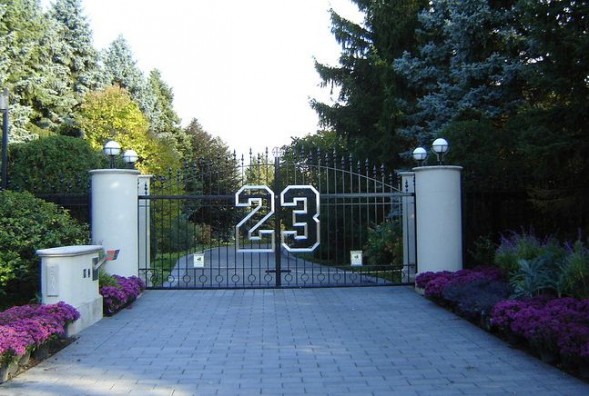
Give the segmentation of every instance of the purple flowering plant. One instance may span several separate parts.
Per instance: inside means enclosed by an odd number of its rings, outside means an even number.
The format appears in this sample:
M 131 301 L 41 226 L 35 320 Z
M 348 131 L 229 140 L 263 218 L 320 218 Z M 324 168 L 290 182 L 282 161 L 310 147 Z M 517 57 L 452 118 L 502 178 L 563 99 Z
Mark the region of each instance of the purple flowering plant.
M 17 357 L 23 355 L 27 350 L 31 350 L 54 338 L 64 334 L 67 325 L 79 318 L 79 313 L 73 306 L 61 302 L 57 304 L 42 305 L 34 304 L 12 307 L 0 313 L 0 363 L 5 364 L 9 363 Z
M 449 287 L 461 285 L 465 285 L 474 281 L 492 281 L 504 279 L 503 273 L 498 268 L 490 267 L 478 267 L 473 269 L 465 269 L 454 272 L 445 271 L 437 272 L 428 272 L 421 274 L 416 277 L 416 286 L 425 288 L 424 295 L 431 299 L 440 301 L 444 299 L 443 292 Z
M 99 288 L 99 292 L 103 297 L 103 304 L 104 312 L 107 316 L 111 316 L 125 307 L 135 300 L 145 288 L 145 283 L 139 278 L 135 276 L 125 277 L 114 275 L 111 277 L 114 282 L 110 281 L 115 285 L 108 284 L 104 285 Z
M 22 333 L 21 333 L 9 326 L 5 325 L 0 325 L 0 366 L 6 365 L 12 362 L 19 356 L 24 354 L 27 346 Z
M 428 271 L 430 272 L 424 272 L 417 275 L 415 279 L 415 283 L 416 287 L 423 289 L 426 287 L 426 286 L 430 281 L 439 277 L 446 277 L 451 276 L 452 273 L 449 271 L 434 272 Z
M 550 298 L 543 295 L 535 298 L 524 300 L 508 300 L 500 302 L 492 309 L 491 324 L 505 333 L 510 332 L 525 339 L 531 347 L 552 351 L 572 360 L 589 362 L 589 299 L 580 300 L 573 298 Z
M 540 352 L 549 351 L 574 364 L 589 364 L 589 298 L 564 297 L 553 294 L 516 299 L 503 270 L 491 267 L 452 272 L 428 272 L 417 275 L 415 286 L 425 288 L 425 296 L 445 306 L 450 306 L 459 314 L 471 320 L 478 319 L 490 330 L 494 330 L 509 339 L 513 337 L 524 341 L 531 347 Z M 531 247 L 542 247 L 542 244 L 528 243 Z

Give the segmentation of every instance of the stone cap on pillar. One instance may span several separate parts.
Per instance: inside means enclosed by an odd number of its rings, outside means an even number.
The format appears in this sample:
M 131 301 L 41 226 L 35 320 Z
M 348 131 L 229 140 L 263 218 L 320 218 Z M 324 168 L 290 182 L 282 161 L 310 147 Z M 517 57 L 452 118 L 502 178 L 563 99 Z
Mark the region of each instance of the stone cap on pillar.
M 97 169 L 93 170 L 88 171 L 91 175 L 100 174 L 127 174 L 140 175 L 140 171 L 139 170 L 129 169 Z
M 421 166 L 412 168 L 413 171 L 416 172 L 428 170 L 453 170 L 460 171 L 464 168 L 462 166 L 448 165 L 434 165 L 432 166 Z

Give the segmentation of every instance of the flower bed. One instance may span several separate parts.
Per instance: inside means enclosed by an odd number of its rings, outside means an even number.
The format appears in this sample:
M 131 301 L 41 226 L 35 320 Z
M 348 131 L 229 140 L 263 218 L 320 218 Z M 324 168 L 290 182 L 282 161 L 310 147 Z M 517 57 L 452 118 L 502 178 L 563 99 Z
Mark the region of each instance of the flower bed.
M 26 362 L 25 356 L 42 348 L 53 340 L 66 335 L 67 325 L 79 318 L 80 314 L 75 308 L 67 304 L 61 302 L 57 304 L 43 305 L 36 304 L 13 307 L 0 313 L 0 383 L 8 379 L 10 374 L 15 375 L 19 360 Z
M 111 316 L 135 301 L 145 288 L 145 283 L 139 278 L 135 276 L 128 277 L 128 278 L 116 275 L 112 275 L 112 280 L 109 284 L 103 285 L 99 288 L 99 292 L 103 297 L 103 311 L 106 316 Z
M 496 269 L 475 269 L 454 272 L 424 273 L 417 276 L 416 287 L 425 289 L 424 295 L 437 303 L 478 324 L 486 324 L 485 328 L 512 342 L 518 340 L 521 346 L 540 357 L 551 356 L 550 362 L 577 375 L 581 369 L 589 365 L 589 299 L 580 299 L 568 297 L 540 296 L 523 299 L 510 299 L 513 292 L 508 283 Z

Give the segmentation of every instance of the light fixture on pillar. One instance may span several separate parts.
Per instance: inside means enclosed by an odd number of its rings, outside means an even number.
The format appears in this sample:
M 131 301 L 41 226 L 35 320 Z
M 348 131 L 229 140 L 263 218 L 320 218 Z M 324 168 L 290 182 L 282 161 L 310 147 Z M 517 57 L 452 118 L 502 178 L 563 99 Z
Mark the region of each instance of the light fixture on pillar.
M 130 149 L 124 152 L 123 156 L 123 160 L 127 165 L 128 167 L 132 169 L 134 168 L 134 164 L 136 163 L 138 159 L 138 155 L 137 154 L 134 150 Z
M 448 151 L 449 146 L 447 141 L 443 138 L 439 138 L 434 141 L 432 145 L 432 149 L 435 153 L 437 157 L 438 163 L 438 164 L 442 164 L 444 156 Z
M 1 188 L 6 191 L 7 185 L 8 171 L 7 173 L 8 157 L 7 151 L 8 147 L 8 118 L 9 100 L 8 89 L 4 88 L 3 92 L 0 93 L 0 109 L 3 113 L 2 143 L 2 149 L 1 156 L 2 162 L 1 175 L 2 181 Z
M 427 152 L 423 147 L 419 147 L 414 150 L 412 154 L 413 158 L 417 161 L 419 166 L 422 166 L 427 157 Z
M 115 167 L 115 157 L 120 154 L 121 148 L 120 144 L 116 141 L 110 140 L 104 146 L 103 150 L 106 155 L 110 157 L 110 167 L 111 169 Z
M 284 149 L 280 147 L 274 147 L 272 150 L 272 154 L 274 157 L 275 158 L 281 158 L 284 154 Z

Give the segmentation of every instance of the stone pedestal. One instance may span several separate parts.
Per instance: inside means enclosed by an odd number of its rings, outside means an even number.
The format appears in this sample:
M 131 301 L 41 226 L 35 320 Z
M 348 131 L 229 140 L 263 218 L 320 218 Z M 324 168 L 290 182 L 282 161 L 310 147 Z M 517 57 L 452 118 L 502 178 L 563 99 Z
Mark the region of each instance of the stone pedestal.
M 37 254 L 41 259 L 41 291 L 43 304 L 55 304 L 62 301 L 76 308 L 80 314 L 80 318 L 68 327 L 68 336 L 74 335 L 103 318 L 103 299 L 99 292 L 99 285 L 98 278 L 94 276 L 94 263 L 98 258 L 103 246 L 91 245 L 83 245 L 81 246 L 69 246 L 38 250 Z

